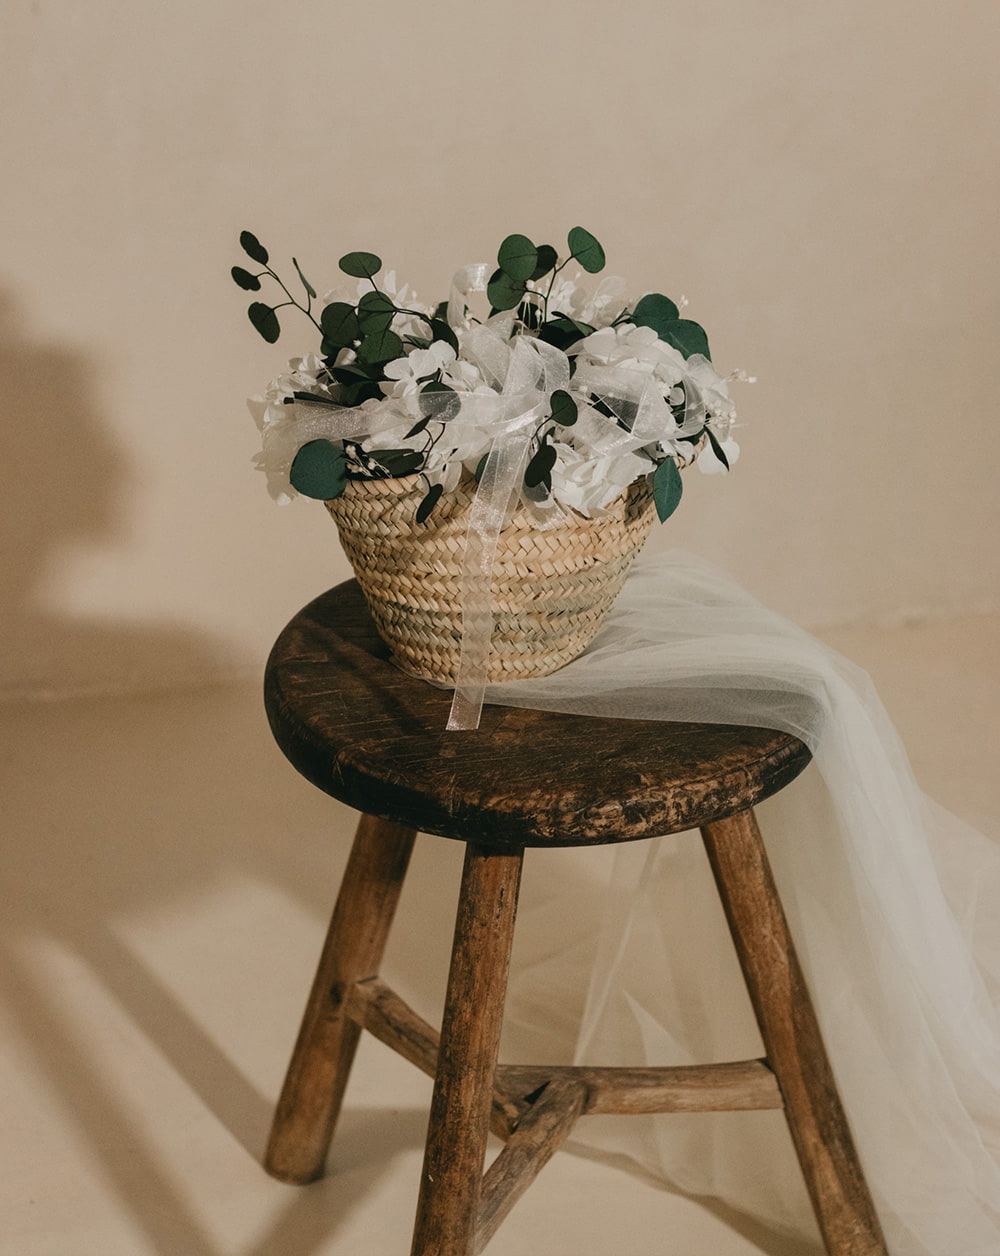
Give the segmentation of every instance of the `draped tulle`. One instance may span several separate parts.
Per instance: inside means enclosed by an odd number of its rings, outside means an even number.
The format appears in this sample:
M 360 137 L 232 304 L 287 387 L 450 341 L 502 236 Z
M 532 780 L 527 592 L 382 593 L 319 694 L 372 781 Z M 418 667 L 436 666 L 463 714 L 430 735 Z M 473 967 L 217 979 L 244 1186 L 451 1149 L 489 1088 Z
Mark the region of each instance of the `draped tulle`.
M 768 849 L 849 1117 L 893 1256 L 998 1256 L 1000 1239 L 1000 848 L 921 795 L 898 737 L 866 674 L 738 589 L 724 574 L 685 554 L 639 560 L 602 633 L 583 656 L 550 678 L 490 686 L 486 702 L 636 718 L 747 724 L 785 729 L 807 741 L 816 760 L 801 778 L 758 810 Z M 685 834 L 619 847 L 593 944 L 589 992 L 574 1046 L 577 1061 L 606 1064 L 677 1064 L 741 1058 L 762 1053 L 756 1028 L 698 836 Z M 686 1192 L 714 1195 L 783 1229 L 815 1235 L 801 1178 L 780 1112 L 588 1118 L 577 1127 L 577 1140 L 626 1154 Z M 551 1019 L 575 956 L 564 950 L 532 968 L 514 990 L 514 1006 L 529 1020 L 536 1005 Z

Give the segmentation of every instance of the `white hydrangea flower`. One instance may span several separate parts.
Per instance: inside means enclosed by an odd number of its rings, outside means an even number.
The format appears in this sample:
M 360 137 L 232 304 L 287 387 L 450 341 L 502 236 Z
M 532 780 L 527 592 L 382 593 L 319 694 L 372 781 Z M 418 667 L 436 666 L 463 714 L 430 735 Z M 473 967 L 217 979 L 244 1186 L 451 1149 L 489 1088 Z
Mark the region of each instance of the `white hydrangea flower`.
M 426 349 L 413 349 L 408 355 L 390 362 L 382 369 L 388 380 L 380 385 L 383 393 L 387 397 L 402 398 L 418 392 L 422 382 L 456 360 L 457 355 L 453 347 L 444 341 L 436 341 Z

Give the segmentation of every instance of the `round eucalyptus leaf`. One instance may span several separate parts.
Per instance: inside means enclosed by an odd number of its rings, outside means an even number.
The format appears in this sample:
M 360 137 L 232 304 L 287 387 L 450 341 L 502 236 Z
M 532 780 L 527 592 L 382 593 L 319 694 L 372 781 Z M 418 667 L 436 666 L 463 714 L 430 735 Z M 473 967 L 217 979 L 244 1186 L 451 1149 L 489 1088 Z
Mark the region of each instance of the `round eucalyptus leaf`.
M 497 310 L 513 309 L 520 303 L 525 291 L 525 282 L 511 279 L 504 271 L 498 269 L 492 276 L 487 286 L 487 296 L 493 308 Z
M 578 415 L 578 406 L 574 398 L 567 391 L 559 389 L 553 392 L 550 399 L 551 409 L 551 418 L 557 423 L 565 427 L 571 426 L 576 423 Z
M 357 317 L 361 330 L 367 334 L 387 330 L 390 326 L 397 312 L 395 305 L 387 295 L 378 291 L 373 291 L 363 295 L 357 305 Z
M 238 266 L 234 266 L 231 270 L 231 276 L 240 288 L 249 291 L 255 291 L 260 290 L 261 286 L 260 280 L 257 276 Z
M 443 486 L 440 482 L 431 486 L 428 492 L 418 506 L 415 517 L 417 523 L 424 523 L 433 510 L 443 493 Z
M 550 474 L 556 460 L 556 450 L 553 444 L 543 441 L 527 465 L 524 476 L 524 483 L 529 488 L 534 488 L 544 483 L 548 488 L 551 483 Z
M 377 255 L 366 252 L 352 252 L 343 256 L 338 263 L 340 269 L 345 273 L 355 278 L 370 279 L 382 269 L 382 261 Z
M 280 324 L 273 308 L 263 303 L 255 302 L 248 307 L 248 317 L 255 328 L 265 341 L 269 343 L 276 342 L 280 334 Z
M 320 323 L 326 343 L 339 349 L 351 344 L 360 336 L 360 326 L 354 307 L 345 302 L 333 302 L 324 308 L 320 317 Z
M 535 269 L 529 278 L 533 280 L 538 280 L 551 271 L 557 263 L 558 257 L 556 250 L 551 245 L 540 245 L 537 250 L 537 261 Z
M 683 487 L 681 476 L 675 460 L 671 457 L 667 457 L 658 466 L 653 478 L 654 502 L 660 522 L 664 522 L 676 509 L 681 499 Z
M 568 234 L 568 243 L 572 257 L 576 259 L 584 270 L 590 273 L 596 273 L 604 268 L 606 260 L 603 248 L 593 235 L 581 227 L 573 227 Z
M 357 351 L 359 362 L 370 364 L 382 364 L 403 357 L 405 352 L 403 343 L 399 336 L 388 330 L 380 330 L 364 336 Z
M 696 354 L 702 354 L 706 359 L 711 360 L 707 334 L 701 326 L 692 320 L 677 319 L 657 332 L 660 338 L 676 347 L 686 359 Z
M 661 327 L 679 320 L 679 309 L 673 301 L 659 293 L 650 293 L 640 299 L 631 315 L 631 322 L 638 326 L 652 327 L 660 337 Z
M 532 277 L 538 262 L 538 250 L 527 236 L 513 233 L 504 239 L 498 251 L 498 263 L 501 270 L 513 281 L 523 283 Z
M 347 483 L 346 463 L 343 452 L 326 439 L 315 439 L 301 446 L 291 465 L 289 476 L 292 486 L 302 495 L 320 500 L 330 500 L 341 495 Z
M 255 235 L 248 231 L 242 231 L 240 237 L 240 245 L 253 260 L 264 266 L 268 264 L 269 256 L 268 252 L 261 244 Z

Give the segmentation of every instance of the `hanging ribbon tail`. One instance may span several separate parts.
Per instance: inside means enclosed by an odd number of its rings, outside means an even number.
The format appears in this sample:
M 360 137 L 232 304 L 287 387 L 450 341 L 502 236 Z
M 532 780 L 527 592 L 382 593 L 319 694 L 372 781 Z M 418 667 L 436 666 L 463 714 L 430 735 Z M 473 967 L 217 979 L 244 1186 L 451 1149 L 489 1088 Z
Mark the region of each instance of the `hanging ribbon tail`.
M 537 406 L 520 416 L 504 434 L 493 441 L 472 507 L 466 538 L 462 579 L 462 638 L 458 672 L 447 725 L 449 731 L 477 729 L 479 725 L 486 683 L 493 624 L 493 571 L 498 542 L 511 501 L 524 470 L 532 436 L 542 408 Z

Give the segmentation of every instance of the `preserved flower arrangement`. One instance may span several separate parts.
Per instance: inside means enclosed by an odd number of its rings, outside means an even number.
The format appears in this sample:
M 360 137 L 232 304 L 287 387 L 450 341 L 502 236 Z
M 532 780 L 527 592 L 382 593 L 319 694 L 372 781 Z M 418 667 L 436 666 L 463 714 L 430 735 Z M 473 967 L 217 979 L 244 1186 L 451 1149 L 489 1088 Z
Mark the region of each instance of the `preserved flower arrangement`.
M 656 292 L 628 301 L 623 280 L 608 276 L 590 292 L 579 283 L 580 271 L 595 275 L 605 267 L 605 252 L 591 233 L 578 226 L 569 231 L 565 256 L 518 233 L 504 239 L 495 266 L 470 265 L 457 272 L 448 301 L 425 307 L 389 271 L 379 283 L 382 261 L 372 253 L 353 251 L 340 259 L 340 271 L 358 281 L 354 292 L 335 292 L 321 301 L 294 258 L 299 299 L 270 265 L 268 252 L 251 232 L 243 232 L 239 243 L 260 269 L 232 268 L 232 277 L 243 290 L 259 291 L 263 281 L 277 285 L 284 298 L 272 305 L 257 300 L 248 307 L 251 323 L 269 344 L 280 337 L 279 309 L 296 308 L 315 326 L 319 350 L 296 359 L 250 405 L 264 440 L 259 462 L 275 498 L 288 501 L 296 492 L 331 502 L 354 480 L 418 476 L 422 490 L 412 521 L 428 521 L 441 499 L 470 477 L 479 481 L 492 448 L 513 443 L 520 447 L 515 496 L 541 526 L 569 511 L 594 519 L 637 480 L 648 480 L 661 522 L 676 509 L 682 494 L 680 469 L 694 462 L 702 472 L 727 472 L 740 451 L 732 435 L 735 412 L 726 383 L 712 364 L 706 332 L 670 299 Z M 472 294 L 485 291 L 487 309 L 475 313 Z
M 738 455 L 728 383 L 713 367 L 705 331 L 662 293 L 627 299 L 623 280 L 605 277 L 590 291 L 579 280 L 604 269 L 605 252 L 591 233 L 577 226 L 568 233 L 566 255 L 515 233 L 501 243 L 495 267 L 474 263 L 456 272 L 448 299 L 432 307 L 421 304 L 371 252 L 348 252 L 338 265 L 357 285 L 321 299 L 293 257 L 296 279 L 290 287 L 270 265 L 268 252 L 253 233 L 243 231 L 240 244 L 260 270 L 233 267 L 232 278 L 245 291 L 276 285 L 284 299 L 250 304 L 249 320 L 267 342 L 280 338 L 279 311 L 297 309 L 316 329 L 319 350 L 298 358 L 249 405 L 263 436 L 259 461 L 274 497 L 285 502 L 298 493 L 326 502 L 377 628 L 399 666 L 412 674 L 456 687 L 448 728 L 476 728 L 487 682 L 548 675 L 582 653 L 610 609 L 655 519 L 668 519 L 681 500 L 681 469 L 695 462 L 703 472 L 726 472 Z

